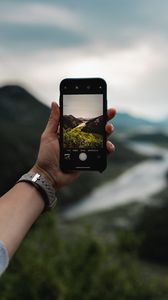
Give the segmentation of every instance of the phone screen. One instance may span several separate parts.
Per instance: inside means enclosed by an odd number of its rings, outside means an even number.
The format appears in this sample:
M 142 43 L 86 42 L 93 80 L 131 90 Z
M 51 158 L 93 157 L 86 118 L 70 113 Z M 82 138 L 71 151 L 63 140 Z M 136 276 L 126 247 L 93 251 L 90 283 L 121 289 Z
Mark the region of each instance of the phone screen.
M 106 87 L 104 81 L 97 79 L 66 79 L 61 84 L 61 95 L 60 99 L 61 119 L 61 165 L 63 170 L 77 170 L 75 169 L 84 170 L 104 170 L 106 163 L 106 151 L 105 147 L 106 139 L 105 131 L 106 113 Z

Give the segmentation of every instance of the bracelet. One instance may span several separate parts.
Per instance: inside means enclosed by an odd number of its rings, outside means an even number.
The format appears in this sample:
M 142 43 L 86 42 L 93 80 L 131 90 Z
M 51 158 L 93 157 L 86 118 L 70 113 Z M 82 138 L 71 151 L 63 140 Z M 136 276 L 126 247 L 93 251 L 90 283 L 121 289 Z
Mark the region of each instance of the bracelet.
M 22 182 L 27 182 L 31 184 L 36 187 L 41 194 L 44 201 L 45 205 L 44 211 L 48 210 L 52 210 L 55 207 L 57 199 L 56 196 L 55 190 L 50 182 L 42 175 L 38 173 L 30 172 L 29 172 L 25 174 L 17 181 L 17 183 Z

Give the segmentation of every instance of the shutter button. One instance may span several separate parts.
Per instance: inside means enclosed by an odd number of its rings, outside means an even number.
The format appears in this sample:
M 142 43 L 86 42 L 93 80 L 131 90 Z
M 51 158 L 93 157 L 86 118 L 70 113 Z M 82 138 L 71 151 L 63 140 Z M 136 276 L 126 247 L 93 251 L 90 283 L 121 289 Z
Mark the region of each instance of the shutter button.
M 82 161 L 85 161 L 87 158 L 87 154 L 83 152 L 84 153 L 80 153 L 79 155 L 79 159 Z

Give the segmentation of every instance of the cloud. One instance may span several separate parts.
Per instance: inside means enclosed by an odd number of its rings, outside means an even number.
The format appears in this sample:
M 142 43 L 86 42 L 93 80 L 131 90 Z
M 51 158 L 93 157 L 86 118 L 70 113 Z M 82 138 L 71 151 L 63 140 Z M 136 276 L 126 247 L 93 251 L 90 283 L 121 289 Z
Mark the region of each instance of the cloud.
M 0 10 L 0 23 L 9 24 L 27 25 L 34 26 L 32 25 L 43 26 L 51 26 L 69 30 L 70 31 L 77 32 L 81 31 L 82 25 L 83 25 L 81 20 L 74 12 L 67 8 L 62 6 L 48 4 L 40 3 L 34 2 L 36 3 L 22 3 L 15 8 L 15 3 L 10 2 L 10 6 L 4 6 L 4 8 Z
M 114 0 L 78 1 L 78 5 L 76 0 L 71 0 L 68 2 L 75 6 L 76 14 L 78 10 L 82 19 L 87 17 L 87 21 L 85 25 L 85 33 L 94 40 L 102 43 L 107 42 L 111 46 L 118 48 L 127 47 L 142 39 L 157 40 L 159 36 L 167 39 L 168 29 L 168 21 L 167 17 L 168 5 L 168 1 L 164 0 L 160 1 L 156 0 L 118 0 Z
M 33 26 L 35 25 L 20 25 L 16 24 L 10 25 L 6 25 L 2 24 L 4 25 L 0 25 L 1 29 L 0 38 L 3 42 L 1 43 L 0 48 L 9 51 L 10 48 L 12 53 L 20 52 L 19 53 L 25 52 L 23 53 L 27 54 L 29 52 L 33 52 L 41 48 L 47 49 L 53 47 L 70 47 L 73 45 L 81 45 L 89 41 L 81 34 L 60 28 L 56 28 L 48 26 L 39 25 Z
M 6 63 L 1 67 L 2 72 L 0 76 L 0 82 L 12 81 L 14 77 L 20 83 L 27 86 L 32 92 L 45 102 L 50 103 L 52 99 L 59 99 L 59 82 L 66 77 L 94 77 L 101 76 L 108 82 L 108 93 L 109 105 L 115 106 L 119 110 L 123 109 L 128 110 L 135 114 L 153 117 L 157 118 L 168 112 L 168 105 L 166 101 L 168 94 L 166 87 L 166 81 L 164 85 L 161 80 L 157 81 L 159 71 L 159 78 L 162 78 L 162 73 L 167 71 L 164 63 L 166 56 L 164 59 L 160 52 L 160 48 L 156 51 L 151 44 L 142 42 L 131 47 L 125 48 L 118 51 L 114 49 L 102 49 L 96 54 L 97 45 L 91 46 L 89 51 L 88 47 L 77 47 L 69 49 L 62 48 L 60 49 L 42 50 L 28 56 L 26 60 L 24 55 L 15 57 L 15 64 L 11 56 Z M 24 78 L 23 75 L 23 68 L 24 70 Z
M 81 45 L 88 42 L 88 39 L 82 30 L 83 26 L 82 19 L 70 9 L 58 5 L 54 5 L 42 3 L 21 3 L 19 6 L 12 2 L 11 1 L 10 5 L 2 5 L 0 12 L 0 29 L 1 48 L 7 49 L 12 48 L 13 52 L 20 51 L 18 52 L 27 51 L 33 51 L 41 47 L 45 48 L 68 46 L 80 44 Z

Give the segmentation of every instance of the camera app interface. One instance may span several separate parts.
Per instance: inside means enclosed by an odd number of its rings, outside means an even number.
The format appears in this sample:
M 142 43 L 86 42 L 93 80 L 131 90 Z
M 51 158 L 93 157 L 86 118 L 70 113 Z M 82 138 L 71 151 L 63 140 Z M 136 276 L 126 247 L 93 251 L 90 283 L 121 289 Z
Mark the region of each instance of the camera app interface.
M 72 95 L 63 95 L 63 138 L 64 158 L 68 160 L 74 158 L 78 155 L 79 159 L 83 161 L 87 160 L 90 154 L 90 153 L 94 154 L 103 148 L 103 95 L 101 94 L 76 94 Z

